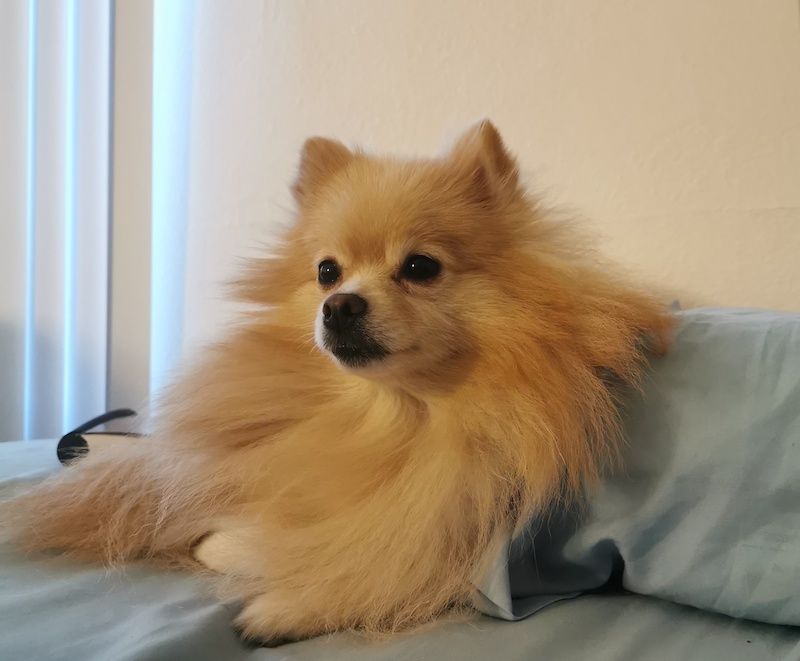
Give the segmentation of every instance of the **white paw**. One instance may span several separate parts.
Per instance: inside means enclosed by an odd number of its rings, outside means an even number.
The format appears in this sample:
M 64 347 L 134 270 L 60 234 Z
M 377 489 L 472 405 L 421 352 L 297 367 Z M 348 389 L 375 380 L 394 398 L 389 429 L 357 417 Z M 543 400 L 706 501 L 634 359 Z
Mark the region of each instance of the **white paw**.
M 237 564 L 236 560 L 241 546 L 231 534 L 216 532 L 210 534 L 196 546 L 193 553 L 196 560 L 211 570 L 221 573 L 228 573 Z

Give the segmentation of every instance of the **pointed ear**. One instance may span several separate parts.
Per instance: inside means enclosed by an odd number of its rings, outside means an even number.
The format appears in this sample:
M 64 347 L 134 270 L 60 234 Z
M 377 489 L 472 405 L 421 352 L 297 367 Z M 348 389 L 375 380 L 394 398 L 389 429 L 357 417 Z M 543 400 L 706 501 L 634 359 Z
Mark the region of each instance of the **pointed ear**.
M 518 185 L 518 171 L 515 159 L 506 148 L 498 131 L 489 120 L 483 120 L 468 129 L 459 139 L 447 158 L 458 168 L 471 198 L 478 202 L 485 203 L 501 195 L 516 192 Z
M 302 203 L 304 199 L 334 173 L 347 165 L 354 157 L 353 153 L 340 142 L 322 137 L 313 137 L 306 140 L 302 149 L 298 174 L 292 187 L 293 194 L 298 203 Z

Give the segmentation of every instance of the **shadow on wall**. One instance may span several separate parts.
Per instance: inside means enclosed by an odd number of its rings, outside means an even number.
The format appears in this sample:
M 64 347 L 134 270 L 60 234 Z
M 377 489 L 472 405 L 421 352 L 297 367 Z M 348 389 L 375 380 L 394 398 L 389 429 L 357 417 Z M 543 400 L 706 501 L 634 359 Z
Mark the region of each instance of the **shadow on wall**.
M 25 363 L 24 348 L 24 333 L 22 328 L 3 321 L 0 325 L 0 441 L 21 439 L 24 435 L 24 367 Z

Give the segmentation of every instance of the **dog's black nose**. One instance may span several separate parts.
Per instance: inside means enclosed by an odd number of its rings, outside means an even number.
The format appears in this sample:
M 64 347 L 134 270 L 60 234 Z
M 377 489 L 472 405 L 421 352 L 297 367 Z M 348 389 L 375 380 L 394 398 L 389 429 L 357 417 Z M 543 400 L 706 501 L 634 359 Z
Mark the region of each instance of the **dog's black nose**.
M 337 331 L 343 330 L 353 325 L 354 322 L 365 314 L 368 306 L 366 300 L 357 294 L 348 294 L 338 293 L 332 295 L 324 302 L 322 310 L 323 316 L 323 322 L 326 328 Z

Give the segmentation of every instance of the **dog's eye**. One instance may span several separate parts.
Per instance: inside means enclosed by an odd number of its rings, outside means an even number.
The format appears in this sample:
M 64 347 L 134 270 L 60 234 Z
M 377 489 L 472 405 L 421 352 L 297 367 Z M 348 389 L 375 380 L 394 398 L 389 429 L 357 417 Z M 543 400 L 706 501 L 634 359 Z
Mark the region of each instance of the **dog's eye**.
M 330 285 L 335 283 L 341 276 L 341 272 L 337 263 L 332 260 L 324 260 L 319 264 L 318 271 L 318 280 L 321 285 Z
M 422 282 L 431 280 L 437 276 L 441 270 L 441 266 L 439 262 L 430 257 L 423 255 L 410 255 L 405 261 L 400 272 L 400 276 L 405 279 L 418 282 Z

